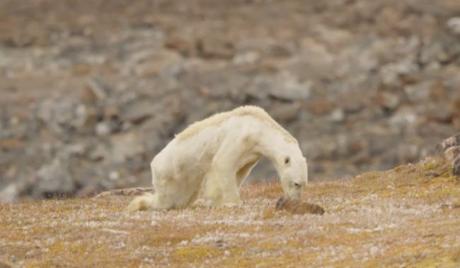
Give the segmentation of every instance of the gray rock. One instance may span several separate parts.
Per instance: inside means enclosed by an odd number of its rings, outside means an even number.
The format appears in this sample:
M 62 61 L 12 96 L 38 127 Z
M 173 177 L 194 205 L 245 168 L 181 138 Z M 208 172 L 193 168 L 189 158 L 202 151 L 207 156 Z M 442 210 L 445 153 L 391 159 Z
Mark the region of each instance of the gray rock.
M 246 51 L 248 52 L 240 53 L 237 54 L 233 57 L 232 62 L 236 65 L 247 65 L 256 63 L 260 58 L 260 56 L 258 52 L 256 51 Z
M 452 172 L 454 176 L 460 176 L 460 134 L 448 138 L 441 142 L 438 147 L 443 151 L 444 155 L 444 156 L 451 164 L 452 168 Z
M 309 97 L 311 93 L 312 83 L 309 81 L 301 82 L 294 78 L 289 76 L 285 76 L 278 81 L 278 87 L 273 87 L 270 91 L 269 95 L 275 98 L 286 101 L 305 100 Z
M 288 73 L 282 73 L 275 77 L 267 76 L 259 76 L 254 79 L 247 92 L 247 93 L 259 99 L 263 99 L 269 96 L 275 99 L 292 102 L 293 101 L 300 101 L 308 99 L 310 96 L 312 88 L 312 84 L 310 81 L 306 81 L 302 82 L 292 75 Z
M 151 76 L 164 75 L 169 77 L 178 75 L 181 72 L 183 63 L 182 58 L 179 54 L 173 51 L 167 50 L 142 50 L 144 51 L 139 51 L 133 54 L 128 62 L 127 61 L 125 72 L 128 73 L 132 73 L 137 76 L 146 77 Z
M 460 157 L 457 157 L 453 162 L 453 170 L 452 168 L 453 175 L 458 176 L 460 176 Z
M 139 99 L 135 101 L 133 101 L 127 105 L 123 108 L 122 119 L 124 122 L 128 122 L 135 125 L 139 124 L 143 122 L 153 116 L 153 113 L 154 109 L 152 109 L 155 105 L 151 100 L 147 99 Z
M 0 203 L 10 203 L 16 201 L 19 196 L 19 191 L 18 186 L 19 185 L 12 183 L 8 185 L 1 190 L 0 191 Z
M 414 127 L 419 119 L 419 118 L 416 113 L 412 111 L 409 109 L 399 109 L 389 120 L 390 126 L 391 126 L 395 129 L 401 130 Z
M 51 130 L 59 134 L 63 134 L 69 130 L 69 129 L 78 124 L 75 120 L 79 121 L 76 113 L 77 103 L 73 99 L 61 97 L 59 98 L 52 98 L 46 99 L 42 102 L 39 105 L 37 113 L 38 118 Z
M 301 106 L 300 103 L 288 103 L 290 104 L 280 105 L 275 107 L 270 111 L 273 117 L 280 122 L 286 123 L 291 122 L 296 119 L 298 118 L 300 111 Z
M 393 110 L 395 110 L 399 105 L 401 101 L 399 95 L 389 92 L 381 92 L 377 97 L 377 103 L 381 106 L 388 109 Z
M 433 69 L 434 64 L 439 64 L 439 61 L 445 58 L 445 53 L 443 49 L 442 44 L 441 42 L 436 42 L 424 46 L 421 50 L 420 53 L 420 61 L 424 64 L 431 65 L 430 69 Z
M 83 142 L 79 142 L 79 143 L 70 144 L 65 146 L 60 146 L 61 154 L 66 156 L 67 157 L 71 157 L 76 156 L 81 157 L 85 157 L 88 151 L 88 144 Z
M 112 146 L 111 151 L 111 158 L 114 163 L 123 163 L 130 159 L 142 154 L 146 152 L 145 151 L 143 141 L 137 134 L 132 132 L 122 133 L 115 135 L 111 137 L 111 142 Z
M 424 82 L 419 83 L 412 85 L 411 85 L 404 87 L 404 91 L 406 94 L 409 100 L 414 103 L 418 103 L 427 100 L 430 96 L 430 91 L 432 87 L 432 81 L 426 81 Z
M 460 146 L 460 134 L 453 136 L 448 138 L 441 142 L 441 148 L 444 152 L 445 151 L 451 147 L 458 146 Z
M 75 190 L 75 186 L 73 178 L 69 169 L 69 165 L 68 158 L 64 157 L 56 157 L 48 164 L 46 164 L 39 169 L 37 173 L 37 178 L 32 191 L 33 196 L 38 197 L 43 197 L 51 194 L 71 193 Z
M 111 123 L 106 121 L 102 121 L 104 122 L 99 122 L 95 127 L 95 133 L 99 136 L 106 136 L 112 133 L 114 129 L 113 128 Z
M 90 92 L 87 93 L 88 95 L 92 94 L 97 101 L 104 101 L 108 98 L 111 93 L 111 89 L 110 86 L 101 79 L 96 77 L 93 77 L 87 81 L 87 88 Z
M 97 109 L 93 106 L 86 105 L 82 104 L 78 104 L 76 108 L 76 112 L 75 125 L 80 128 L 86 128 L 90 129 L 96 124 L 98 116 L 99 116 Z
M 199 39 L 196 46 L 197 47 L 198 55 L 204 58 L 213 59 L 215 58 L 220 59 L 231 59 L 234 55 L 234 47 L 232 43 L 226 40 L 210 36 L 205 38 Z
M 457 158 L 460 156 L 460 146 L 451 146 L 453 147 L 449 147 L 444 151 L 444 155 L 448 161 L 453 162 Z
M 449 30 L 453 33 L 457 35 L 460 35 L 460 17 L 453 17 L 449 19 L 446 24 Z
M 96 161 L 97 162 L 106 159 L 108 159 L 111 154 L 110 153 L 109 145 L 106 145 L 102 143 L 97 143 L 96 145 L 91 147 L 91 149 L 88 154 L 88 159 L 92 161 Z
M 344 121 L 346 117 L 345 118 L 345 113 L 343 109 L 342 109 L 339 108 L 332 111 L 329 117 L 332 122 L 338 122 L 336 123 L 342 122 Z
M 389 86 L 400 86 L 400 79 L 401 75 L 405 75 L 416 72 L 419 68 L 412 58 L 405 58 L 395 63 L 390 63 L 384 66 L 380 70 L 383 84 Z

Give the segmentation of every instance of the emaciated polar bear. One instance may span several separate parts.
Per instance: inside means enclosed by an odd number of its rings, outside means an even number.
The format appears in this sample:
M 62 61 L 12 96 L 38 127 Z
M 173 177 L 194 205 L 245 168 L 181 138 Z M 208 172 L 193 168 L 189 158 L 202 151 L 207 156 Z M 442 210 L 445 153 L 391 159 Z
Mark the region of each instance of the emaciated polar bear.
M 152 181 L 154 194 L 145 194 L 134 199 L 128 206 L 128 211 L 133 211 L 147 209 L 163 209 L 182 208 L 187 206 L 197 199 L 201 192 L 212 206 L 231 205 L 241 203 L 239 192 L 240 185 L 248 175 L 262 156 L 266 157 L 273 163 L 279 176 L 284 193 L 290 198 L 299 199 L 302 191 L 308 180 L 308 172 L 306 160 L 303 156 L 296 139 L 292 136 L 261 108 L 254 106 L 242 106 L 230 111 L 216 114 L 206 119 L 194 123 L 177 135 L 161 152 L 156 155 L 151 163 Z

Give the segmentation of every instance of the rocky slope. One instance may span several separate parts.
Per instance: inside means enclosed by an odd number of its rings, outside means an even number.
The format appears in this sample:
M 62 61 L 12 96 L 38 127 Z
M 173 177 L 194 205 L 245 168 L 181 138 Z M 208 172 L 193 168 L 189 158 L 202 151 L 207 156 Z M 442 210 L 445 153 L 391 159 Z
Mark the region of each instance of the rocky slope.
M 454 0 L 404 0 L 370 1 L 364 0 L 302 1 L 224 0 L 152 1 L 53 1 L 47 0 L 22 2 L 5 0 L 0 5 L 0 200 L 10 201 L 22 196 L 40 198 L 57 195 L 86 195 L 106 189 L 149 184 L 148 162 L 173 135 L 190 123 L 213 113 L 245 104 L 261 105 L 298 138 L 310 162 L 311 178 L 315 180 L 348 177 L 365 170 L 382 169 L 417 160 L 431 150 L 437 141 L 454 133 L 460 128 L 460 3 Z M 256 177 L 268 178 L 274 175 L 264 165 Z
M 291 214 L 284 210 L 275 210 L 275 204 L 282 191 L 278 184 L 254 184 L 243 188 L 244 204 L 239 207 L 212 209 L 198 205 L 181 210 L 129 213 L 123 210 L 132 197 L 109 195 L 93 198 L 19 202 L 15 204 L 0 204 L 0 267 L 145 267 L 209 267 L 325 267 L 458 267 L 460 263 L 460 182 L 458 177 L 452 176 L 451 163 L 440 157 L 426 159 L 416 164 L 403 165 L 387 171 L 365 173 L 348 180 L 310 183 L 305 191 L 304 200 L 321 206 L 327 211 L 323 214 Z

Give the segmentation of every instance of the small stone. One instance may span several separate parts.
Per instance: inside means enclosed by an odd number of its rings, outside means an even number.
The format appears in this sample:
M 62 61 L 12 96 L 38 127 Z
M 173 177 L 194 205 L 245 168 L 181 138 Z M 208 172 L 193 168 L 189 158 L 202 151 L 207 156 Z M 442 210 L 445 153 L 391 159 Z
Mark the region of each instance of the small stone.
M 423 111 L 425 116 L 428 120 L 437 122 L 445 124 L 449 124 L 452 122 L 453 116 L 452 111 L 448 106 L 444 105 L 438 106 L 440 105 L 425 105 L 424 108 L 425 110 Z
M 455 34 L 460 35 L 460 17 L 451 17 L 447 22 L 447 26 L 450 31 Z
M 169 38 L 168 38 L 165 43 L 165 47 L 169 49 L 174 50 L 181 54 L 183 56 L 187 57 L 191 56 L 196 53 L 195 52 L 195 51 L 192 41 L 181 38 L 181 37 L 174 36 Z
M 425 101 L 430 98 L 431 91 L 432 85 L 432 81 L 427 81 L 429 82 L 422 82 L 417 84 L 411 85 L 405 87 L 404 90 L 410 102 L 417 103 L 424 101 Z
M 110 180 L 115 181 L 119 179 L 120 179 L 120 175 L 119 172 L 115 171 L 111 171 L 113 172 L 110 172 L 109 177 Z
M 125 110 L 122 116 L 123 121 L 127 121 L 134 125 L 140 124 L 146 120 L 153 116 L 152 107 L 155 105 L 149 100 L 139 100 L 134 102 L 128 106 L 123 110 Z
M 274 87 L 270 90 L 269 95 L 274 98 L 284 101 L 296 101 L 305 100 L 309 98 L 311 94 L 312 84 L 310 81 L 301 82 L 296 78 L 286 74 L 279 77 L 279 81 L 280 87 Z
M 22 140 L 15 138 L 11 138 L 7 139 L 1 139 L 0 142 L 0 151 L 8 151 L 20 149 L 24 147 L 24 143 Z
M 37 112 L 37 117 L 50 129 L 54 132 L 60 134 L 67 134 L 74 127 L 80 124 L 77 113 L 77 104 L 74 99 L 68 98 L 59 97 L 57 98 L 50 98 L 46 99 L 39 104 Z
M 456 118 L 460 117 L 460 97 L 458 97 L 452 100 L 450 105 L 450 109 L 455 116 Z
M 233 58 L 234 54 L 234 49 L 233 44 L 227 41 L 219 39 L 213 38 L 204 38 L 206 39 L 201 39 L 197 41 L 196 45 L 199 56 L 204 57 L 202 58 L 212 59 L 216 58 L 221 59 L 229 59 Z
M 97 124 L 95 130 L 96 134 L 100 136 L 105 136 L 109 135 L 112 131 L 112 129 L 110 123 L 105 121 Z
M 146 51 L 140 52 L 139 56 L 134 55 L 132 61 L 128 65 L 130 70 L 134 71 L 134 75 L 135 74 L 142 77 L 146 77 L 160 75 L 165 75 L 168 77 L 173 77 L 177 75 L 182 69 L 182 59 L 181 55 L 171 50 L 159 50 L 157 51 Z
M 85 98 L 90 101 L 94 101 L 94 98 L 100 101 L 104 100 L 108 98 L 110 92 L 110 88 L 109 87 L 105 82 L 98 78 L 92 78 L 87 81 L 87 86 L 86 90 L 89 90 L 89 92 L 83 93 L 85 95 L 81 96 Z
M 419 119 L 417 115 L 410 109 L 399 109 L 389 120 L 390 126 L 391 126 L 396 129 L 406 128 L 411 127 L 415 125 Z
M 307 102 L 306 107 L 309 112 L 315 115 L 320 116 L 325 115 L 332 112 L 335 106 L 333 102 L 328 99 L 324 98 L 318 98 Z
M 381 67 L 380 70 L 383 84 L 389 86 L 400 86 L 400 77 L 403 75 L 408 75 L 417 71 L 419 67 L 409 58 L 405 58 L 398 62 L 394 63 L 390 63 Z
M 454 160 L 453 165 L 453 175 L 458 176 L 460 176 L 460 158 L 458 155 L 457 158 Z
M 391 92 L 381 92 L 377 97 L 377 103 L 381 106 L 388 109 L 392 110 L 396 109 L 399 105 L 400 103 L 400 99 L 398 95 L 390 93 Z
M 112 160 L 116 163 L 123 163 L 129 159 L 134 158 L 135 156 L 143 154 L 145 151 L 144 145 L 142 140 L 139 136 L 131 132 L 127 132 L 129 133 L 124 133 L 113 136 L 111 140 L 112 144 Z
M 63 148 L 63 153 L 70 156 L 83 156 L 85 155 L 87 151 L 87 147 L 86 144 L 82 143 L 74 143 L 76 144 L 71 144 Z
M 300 111 L 301 106 L 300 103 L 292 103 L 294 104 L 276 106 L 271 112 L 271 113 L 275 119 L 280 121 L 283 122 L 290 122 L 296 119 L 297 118 Z
M 225 241 L 221 238 L 215 241 L 215 245 L 219 248 L 223 248 L 225 245 Z
M 460 154 L 460 146 L 452 146 L 445 150 L 444 154 L 447 160 L 450 161 L 454 161 Z
M 331 114 L 330 115 L 330 120 L 337 123 L 342 122 L 345 120 L 345 114 L 343 110 L 344 109 L 337 109 L 333 110 Z
M 97 102 L 97 97 L 95 93 L 92 89 L 91 86 L 88 85 L 89 83 L 81 90 L 80 95 L 80 99 L 83 103 L 88 104 L 93 104 Z
M 76 195 L 78 197 L 88 197 L 93 196 L 99 192 L 100 192 L 100 186 L 96 184 L 85 184 L 82 189 L 79 189 Z
M 235 55 L 233 58 L 233 63 L 236 65 L 255 64 L 260 58 L 260 54 L 255 51 L 249 51 L 247 52 Z
M 104 118 L 109 119 L 114 119 L 119 118 L 120 114 L 120 108 L 117 106 L 119 105 L 111 104 L 113 105 L 108 105 L 104 107 L 103 112 Z
M 77 117 L 75 121 L 76 121 L 77 126 L 82 127 L 93 127 L 97 120 L 98 114 L 96 108 L 92 106 L 87 106 L 82 104 L 77 106 L 76 111 L 76 115 Z
M 0 191 L 0 202 L 2 202 L 9 203 L 14 201 L 18 198 L 19 192 L 18 187 L 17 185 L 12 183 L 13 184 L 10 184 Z
M 98 144 L 90 147 L 90 150 L 88 154 L 88 158 L 93 161 L 100 161 L 108 158 L 110 154 L 109 150 L 106 145 L 100 143 Z
M 442 151 L 445 151 L 449 148 L 455 146 L 460 146 L 460 134 L 453 136 L 446 139 L 440 144 Z

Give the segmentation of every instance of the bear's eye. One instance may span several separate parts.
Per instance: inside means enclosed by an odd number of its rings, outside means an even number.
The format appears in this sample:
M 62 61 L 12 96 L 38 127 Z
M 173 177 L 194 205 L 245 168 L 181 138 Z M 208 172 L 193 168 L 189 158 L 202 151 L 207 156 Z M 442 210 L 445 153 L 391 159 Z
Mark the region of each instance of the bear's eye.
M 289 164 L 290 162 L 290 158 L 288 157 L 287 156 L 284 160 L 285 165 L 286 164 Z

